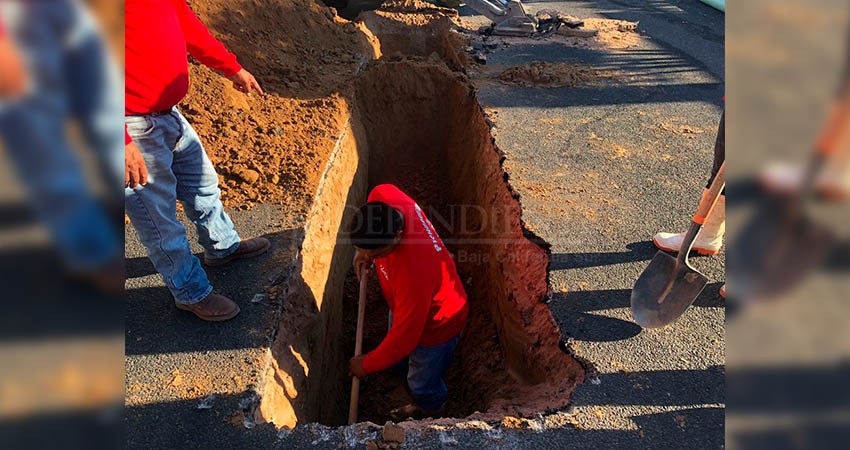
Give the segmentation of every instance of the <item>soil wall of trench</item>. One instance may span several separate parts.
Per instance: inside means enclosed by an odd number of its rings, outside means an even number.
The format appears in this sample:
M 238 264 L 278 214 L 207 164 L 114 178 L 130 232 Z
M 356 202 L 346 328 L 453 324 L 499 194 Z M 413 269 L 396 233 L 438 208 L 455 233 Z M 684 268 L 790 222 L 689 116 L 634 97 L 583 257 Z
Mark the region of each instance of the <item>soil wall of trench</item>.
M 499 418 L 506 415 L 525 416 L 568 405 L 571 390 L 584 379 L 582 366 L 559 349 L 560 333 L 545 302 L 548 291 L 548 245 L 523 227 L 519 195 L 511 188 L 487 121 L 465 74 L 444 12 L 437 10 L 410 12 L 392 10 L 364 13 L 361 20 L 377 39 L 376 57 L 354 79 L 348 101 L 348 116 L 324 173 L 308 216 L 302 248 L 286 282 L 281 315 L 270 350 L 265 377 L 257 389 L 260 399 L 255 418 L 289 428 L 301 423 L 344 424 L 348 408 L 350 380 L 346 364 L 353 351 L 353 306 L 357 300 L 357 287 L 350 270 L 354 250 L 344 235 L 355 208 L 364 202 L 369 188 L 380 183 L 395 183 L 422 206 L 455 257 L 470 300 L 470 318 L 447 378 L 451 394 L 446 414 L 455 417 Z M 384 421 L 389 409 L 408 402 L 403 381 L 385 374 L 364 379 L 361 391 L 361 420 Z M 372 279 L 364 349 L 374 348 L 386 332 L 386 307 Z

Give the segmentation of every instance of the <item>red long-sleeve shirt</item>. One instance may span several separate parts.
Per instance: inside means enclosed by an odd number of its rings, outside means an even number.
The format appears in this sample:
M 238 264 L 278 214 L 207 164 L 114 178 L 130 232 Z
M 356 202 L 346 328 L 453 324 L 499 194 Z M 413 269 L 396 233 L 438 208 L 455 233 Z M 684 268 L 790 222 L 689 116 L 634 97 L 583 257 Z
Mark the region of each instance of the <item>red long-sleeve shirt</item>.
M 457 336 L 465 327 L 468 311 L 467 296 L 459 276 L 453 259 L 432 225 L 415 201 L 393 185 L 386 184 L 375 187 L 367 200 L 384 202 L 401 212 L 404 217 L 404 228 L 400 244 L 387 256 L 375 258 L 374 262 L 385 299 L 393 316 L 392 325 L 388 333 L 380 345 L 365 356 L 362 367 L 368 374 L 387 369 L 413 352 L 418 345 L 431 346 L 443 344 Z
M 185 0 L 125 0 L 125 115 L 141 115 L 168 110 L 179 103 L 188 92 L 189 82 L 187 52 L 205 65 L 220 71 L 226 76 L 232 76 L 242 69 L 235 56 L 227 50 L 223 44 L 213 37 L 188 6 Z M 125 134 L 125 141 L 129 144 L 129 137 Z

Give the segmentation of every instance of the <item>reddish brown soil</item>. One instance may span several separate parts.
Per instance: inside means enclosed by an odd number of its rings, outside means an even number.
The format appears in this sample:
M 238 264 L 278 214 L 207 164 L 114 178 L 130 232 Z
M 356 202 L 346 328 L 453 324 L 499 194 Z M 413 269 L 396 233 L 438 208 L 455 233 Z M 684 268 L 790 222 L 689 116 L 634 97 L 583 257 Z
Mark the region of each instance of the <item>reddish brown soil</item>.
M 587 84 L 599 78 L 603 75 L 598 71 L 583 65 L 560 63 L 550 63 L 539 61 L 535 61 L 527 64 L 511 67 L 505 70 L 499 75 L 499 79 L 505 82 L 529 86 L 562 87 L 566 86 L 571 87 Z
M 192 86 L 189 94 L 180 107 L 198 133 L 221 178 L 222 198 L 227 206 L 251 205 L 258 202 L 286 204 L 296 209 L 304 209 L 308 205 L 328 157 L 344 124 L 349 82 L 359 68 L 375 56 L 375 50 L 367 36 L 358 31 L 358 26 L 335 16 L 332 10 L 312 0 L 260 1 L 226 0 L 205 1 L 191 0 L 190 4 L 201 19 L 226 46 L 237 55 L 244 67 L 255 75 L 266 93 L 264 97 L 247 97 L 233 89 L 230 82 L 206 67 L 196 64 L 191 66 Z M 241 176 L 247 169 L 256 172 L 259 178 Z
M 547 249 L 521 223 L 521 210 L 515 194 L 505 180 L 500 153 L 493 145 L 488 126 L 467 78 L 433 62 L 405 60 L 375 64 L 358 79 L 357 100 L 369 147 L 369 186 L 387 182 L 396 184 L 420 203 L 456 258 L 460 274 L 469 295 L 470 318 L 446 379 L 451 392 L 446 415 L 461 418 L 480 411 L 484 417 L 523 416 L 566 405 L 573 386 L 582 379 L 582 367 L 558 349 L 559 332 L 546 305 L 541 302 L 547 293 Z M 404 378 L 382 373 L 363 381 L 361 400 L 363 419 L 385 421 L 389 410 L 410 401 Z M 387 331 L 387 313 L 381 297 L 373 293 L 369 303 L 365 350 L 376 347 Z M 346 298 L 348 309 L 357 299 L 349 281 Z

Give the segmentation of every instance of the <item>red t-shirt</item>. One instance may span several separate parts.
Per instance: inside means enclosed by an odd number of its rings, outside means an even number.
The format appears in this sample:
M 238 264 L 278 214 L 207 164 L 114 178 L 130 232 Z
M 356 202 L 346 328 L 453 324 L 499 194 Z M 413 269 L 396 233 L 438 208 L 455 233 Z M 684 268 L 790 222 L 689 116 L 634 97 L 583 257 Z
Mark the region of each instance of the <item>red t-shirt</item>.
M 189 80 L 187 52 L 207 66 L 220 71 L 226 76 L 232 76 L 242 69 L 235 56 L 226 49 L 224 45 L 213 37 L 188 6 L 185 0 L 125 0 L 125 115 L 141 115 L 168 110 L 179 103 L 188 92 Z M 129 143 L 129 136 L 124 139 Z
M 385 370 L 412 353 L 417 346 L 433 346 L 445 343 L 459 335 L 465 326 L 468 312 L 467 296 L 459 276 L 453 259 L 432 225 L 416 202 L 392 184 L 377 185 L 371 192 L 367 200 L 384 202 L 403 213 L 405 224 L 401 242 L 389 255 L 374 259 L 375 266 L 385 299 L 393 316 L 392 326 L 381 344 L 365 356 L 363 367 L 367 374 Z

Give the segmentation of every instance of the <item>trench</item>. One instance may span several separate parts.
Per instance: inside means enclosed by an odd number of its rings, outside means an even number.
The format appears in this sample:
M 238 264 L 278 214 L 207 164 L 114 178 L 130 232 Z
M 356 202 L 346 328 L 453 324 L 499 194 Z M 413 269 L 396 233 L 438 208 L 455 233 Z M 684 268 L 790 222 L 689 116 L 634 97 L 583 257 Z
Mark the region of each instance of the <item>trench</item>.
M 344 235 L 354 209 L 365 201 L 368 190 L 379 183 L 394 183 L 419 203 L 452 253 L 469 297 L 470 315 L 446 378 L 450 394 L 445 416 L 461 419 L 472 416 L 484 420 L 513 416 L 524 417 L 567 406 L 573 388 L 584 379 L 583 367 L 559 348 L 560 333 L 545 302 L 548 294 L 548 245 L 524 227 L 519 196 L 512 188 L 502 167 L 503 155 L 495 146 L 488 123 L 469 80 L 448 61 L 431 57 L 385 58 L 371 63 L 355 78 L 349 120 L 341 136 L 309 216 L 301 250 L 290 277 L 264 383 L 257 388 L 261 400 L 255 415 L 282 428 L 312 421 L 334 426 L 346 424 L 351 379 L 347 376 L 347 361 L 353 354 L 358 285 L 351 269 L 353 250 Z M 385 422 L 391 409 L 410 402 L 404 377 L 382 372 L 365 378 L 361 384 L 359 421 Z M 371 279 L 363 351 L 376 347 L 387 331 L 387 308 L 376 279 Z
M 470 319 L 447 376 L 450 395 L 445 414 L 452 417 L 465 417 L 476 412 L 522 414 L 509 403 L 517 400 L 513 393 L 518 383 L 542 383 L 550 377 L 564 376 L 570 379 L 568 358 L 556 348 L 558 333 L 543 301 L 547 291 L 546 269 L 548 256 L 545 244 L 522 229 L 519 204 L 504 179 L 499 153 L 494 147 L 485 118 L 468 83 L 461 75 L 427 62 L 403 61 L 375 65 L 358 81 L 357 98 L 369 148 L 368 186 L 388 183 L 398 186 L 420 204 L 453 254 L 469 297 Z M 362 381 L 361 418 L 382 424 L 391 409 L 410 402 L 404 377 L 385 372 Z M 387 309 L 379 290 L 370 291 L 364 349 L 375 348 L 387 331 Z M 346 319 L 352 322 L 357 300 L 356 280 L 350 278 L 345 294 Z M 541 353 L 551 357 L 553 365 L 537 365 Z M 535 347 L 551 345 L 550 352 Z M 489 412 L 498 400 L 504 404 Z

